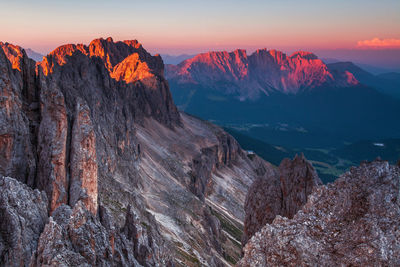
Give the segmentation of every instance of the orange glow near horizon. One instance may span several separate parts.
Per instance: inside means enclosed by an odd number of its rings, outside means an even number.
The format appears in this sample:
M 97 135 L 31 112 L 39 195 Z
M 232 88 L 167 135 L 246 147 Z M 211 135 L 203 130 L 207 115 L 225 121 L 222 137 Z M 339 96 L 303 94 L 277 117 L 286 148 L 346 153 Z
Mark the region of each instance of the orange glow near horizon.
M 135 1 L 119 0 L 115 1 L 95 0 L 82 1 L 74 0 L 66 2 L 16 0 L 3 3 L 0 12 L 0 41 L 13 43 L 46 54 L 62 44 L 75 43 L 87 44 L 93 39 L 110 36 L 117 40 L 137 39 L 147 49 L 154 53 L 175 54 L 190 54 L 218 50 L 230 51 L 239 48 L 253 51 L 258 48 L 276 49 L 288 52 L 297 50 L 316 51 L 323 50 L 385 48 L 393 49 L 399 47 L 386 44 L 400 39 L 400 0 L 357 0 L 347 1 L 343 0 L 329 1 L 305 0 L 300 2 L 295 0 L 267 1 L 250 0 L 245 3 L 237 0 L 222 0 L 217 2 L 209 0 L 200 1 L 182 0 L 160 1 Z

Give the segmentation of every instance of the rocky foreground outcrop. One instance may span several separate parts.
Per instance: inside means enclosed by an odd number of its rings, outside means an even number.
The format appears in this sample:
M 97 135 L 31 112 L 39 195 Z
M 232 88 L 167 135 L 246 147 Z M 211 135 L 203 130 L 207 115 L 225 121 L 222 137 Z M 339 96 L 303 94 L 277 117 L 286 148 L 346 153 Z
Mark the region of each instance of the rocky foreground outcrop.
M 400 262 L 400 234 L 399 230 L 400 224 L 400 168 L 383 161 L 377 161 L 370 163 L 364 163 L 359 167 L 354 167 L 331 184 L 315 187 L 307 202 L 301 210 L 291 219 L 278 215 L 271 224 L 267 224 L 249 240 L 244 249 L 244 256 L 237 266 L 398 266 Z
M 278 215 L 289 218 L 292 218 L 297 212 L 306 202 L 314 187 L 322 184 L 322 183 L 311 163 L 306 160 L 303 154 L 295 156 L 293 160 L 287 159 L 283 159 L 277 171 L 264 176 L 256 180 L 250 188 L 246 198 L 245 207 L 246 215 L 244 225 L 244 234 L 242 238 L 243 246 L 257 232 L 266 224 L 270 224 L 275 218 Z
M 0 266 L 28 266 L 32 255 L 35 253 L 39 238 L 47 222 L 48 213 L 47 208 L 47 198 L 45 193 L 38 190 L 34 190 L 12 178 L 6 177 L 0 177 L 0 255 Z
M 121 229 L 116 229 L 110 216 L 106 209 L 102 206 L 99 216 L 94 216 L 81 200 L 72 208 L 64 204 L 60 205 L 48 218 L 48 204 L 46 194 L 37 190 L 33 190 L 26 185 L 10 177 L 0 177 L 0 209 L 2 216 L 0 222 L 0 262 L 2 266 L 148 266 L 163 266 L 169 264 L 168 257 L 155 257 L 156 253 L 161 254 L 160 249 L 152 238 L 152 233 L 136 221 L 136 216 L 131 209 L 127 209 L 125 224 Z

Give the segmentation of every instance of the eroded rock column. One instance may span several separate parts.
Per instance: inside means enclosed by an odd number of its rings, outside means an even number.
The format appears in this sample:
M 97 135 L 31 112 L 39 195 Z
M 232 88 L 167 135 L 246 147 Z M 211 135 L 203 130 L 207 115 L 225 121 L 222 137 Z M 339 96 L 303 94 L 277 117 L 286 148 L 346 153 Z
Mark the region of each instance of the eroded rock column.
M 80 199 L 85 204 L 88 210 L 94 214 L 97 212 L 97 203 L 98 191 L 97 184 L 98 170 L 96 154 L 95 135 L 92 122 L 90 118 L 90 110 L 86 103 L 79 99 L 78 99 L 75 112 L 71 141 L 70 172 L 69 204 L 72 208 Z
M 38 166 L 37 187 L 41 190 L 45 191 L 49 200 L 49 210 L 50 214 L 59 206 L 68 202 L 68 185 L 66 169 L 66 152 L 67 130 L 68 125 L 66 108 L 63 94 L 53 85 L 48 88 L 42 88 L 41 97 L 41 119 L 38 136 Z

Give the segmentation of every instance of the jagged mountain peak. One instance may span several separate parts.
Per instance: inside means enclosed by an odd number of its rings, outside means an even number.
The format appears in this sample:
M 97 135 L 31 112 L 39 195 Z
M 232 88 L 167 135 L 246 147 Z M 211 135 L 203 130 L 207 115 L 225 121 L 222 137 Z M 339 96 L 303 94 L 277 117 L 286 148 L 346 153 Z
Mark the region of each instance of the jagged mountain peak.
M 314 54 L 310 52 L 304 51 L 297 51 L 293 53 L 290 57 L 292 58 L 296 57 L 300 57 L 302 58 L 311 60 L 318 59 L 318 57 Z
M 218 127 L 179 112 L 173 103 L 168 84 L 162 74 L 163 66 L 161 57 L 149 55 L 136 41 L 126 43 L 99 39 L 88 45 L 74 44 L 60 46 L 36 64 L 21 53 L 21 71 L 12 68 L 10 60 L 0 48 L 0 94 L 3 103 L 0 107 L 0 175 L 12 176 L 20 182 L 45 192 L 38 208 L 46 213 L 41 223 L 28 220 L 28 227 L 17 222 L 26 213 L 15 215 L 7 213 L 5 219 L 16 230 L 9 231 L 5 224 L 0 224 L 0 232 L 7 232 L 6 240 L 0 237 L 0 254 L 5 255 L 5 266 L 15 262 L 35 266 L 42 264 L 144 266 L 166 266 L 169 259 L 186 266 L 223 266 L 238 260 L 240 253 L 239 245 L 244 216 L 243 205 L 248 187 L 259 174 L 258 169 L 269 170 L 273 167 L 258 157 L 249 157 L 231 136 Z M 12 243 L 37 225 L 42 228 L 27 240 Z M 25 257 L 8 253 L 21 252 L 26 243 L 33 244 Z M 13 208 L 0 198 L 0 208 L 15 213 Z M 5 184 L 0 180 L 0 188 Z M 26 195 L 36 194 L 30 191 Z
M 81 44 L 71 44 L 63 45 L 50 52 L 39 64 L 43 69 L 45 75 L 51 73 L 55 65 L 55 64 L 61 66 L 67 63 L 70 58 L 82 54 L 90 58 L 100 58 L 109 72 L 112 73 L 115 66 L 123 61 L 132 54 L 137 54 L 140 61 L 145 62 L 154 73 L 163 76 L 163 72 L 164 66 L 161 57 L 158 55 L 153 56 L 145 50 L 141 44 L 136 40 L 129 40 L 114 42 L 112 38 L 108 37 L 107 39 L 100 38 L 92 40 L 88 46 Z
M 267 95 L 271 92 L 276 91 L 288 94 L 295 94 L 304 90 L 312 89 L 324 85 L 328 85 L 331 87 L 341 86 L 340 87 L 352 86 L 356 83 L 354 79 L 342 72 L 331 72 L 325 63 L 314 54 L 310 52 L 302 51 L 298 51 L 289 56 L 281 51 L 275 50 L 269 50 L 265 49 L 259 49 L 250 55 L 247 55 L 245 50 L 236 50 L 232 52 L 211 52 L 200 54 L 190 59 L 185 60 L 176 66 L 167 66 L 167 76 L 173 83 L 184 84 L 199 84 L 209 88 L 224 92 L 229 95 L 236 95 L 240 100 L 258 98 L 262 95 Z
M 0 42 L 0 48 L 2 48 L 6 56 L 11 63 L 13 69 L 18 69 L 16 70 L 22 71 L 21 67 L 22 63 L 21 60 L 26 59 L 27 59 L 27 56 L 25 50 L 21 47 L 20 46 L 11 44 L 7 42 L 3 43 L 4 42 Z

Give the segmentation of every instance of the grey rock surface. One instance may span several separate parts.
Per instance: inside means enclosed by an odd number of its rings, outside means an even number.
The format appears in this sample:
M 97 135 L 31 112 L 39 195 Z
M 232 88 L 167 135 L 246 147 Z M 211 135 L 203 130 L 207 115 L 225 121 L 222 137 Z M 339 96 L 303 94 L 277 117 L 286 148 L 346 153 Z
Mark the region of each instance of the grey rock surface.
M 380 161 L 369 163 L 364 163 L 359 167 L 354 167 L 333 183 L 315 188 L 302 209 L 291 219 L 277 216 L 271 224 L 267 224 L 249 240 L 244 249 L 244 256 L 237 266 L 398 266 L 400 262 L 400 234 L 398 230 L 400 226 L 399 184 L 400 170 L 398 166 L 390 166 L 388 162 Z
M 12 178 L 6 177 L 0 177 L 0 265 L 5 266 L 29 266 L 31 255 L 36 251 L 39 237 L 45 226 L 48 219 L 47 206 L 47 198 L 45 193 L 34 190 Z
M 36 124 L 37 108 L 35 105 L 37 99 L 35 87 L 35 64 L 33 60 L 28 59 L 23 49 L 17 46 L 0 42 L 0 142 L 0 172 L 2 175 L 14 177 L 19 180 L 30 185 L 34 183 L 36 167 L 36 162 L 34 153 L 35 149 L 35 141 L 33 136 L 30 131 L 35 131 Z
M 37 188 L 46 192 L 49 200 L 49 211 L 53 212 L 59 205 L 68 203 L 68 188 L 67 157 L 67 142 L 68 122 L 64 96 L 56 86 L 53 84 L 48 87 L 42 86 L 40 97 L 41 115 L 41 119 L 38 132 L 38 161 L 36 183 Z

